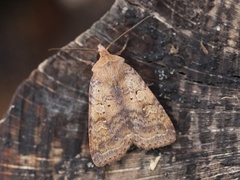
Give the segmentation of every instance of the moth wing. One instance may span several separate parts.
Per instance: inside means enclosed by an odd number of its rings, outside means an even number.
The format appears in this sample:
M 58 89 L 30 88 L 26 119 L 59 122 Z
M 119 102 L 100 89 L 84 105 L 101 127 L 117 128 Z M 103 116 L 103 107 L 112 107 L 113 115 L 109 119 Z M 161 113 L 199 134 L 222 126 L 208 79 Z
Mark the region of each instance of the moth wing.
M 132 136 L 131 132 L 127 126 L 126 119 L 126 114 L 123 108 L 122 100 L 120 95 L 120 91 L 114 87 L 112 82 L 102 80 L 98 77 L 94 73 L 90 82 L 89 95 L 89 141 L 90 151 L 92 158 L 93 162 L 98 166 L 103 166 L 109 164 L 122 158 L 132 143 Z
M 125 64 L 125 75 L 124 82 L 122 82 L 123 86 L 125 90 L 123 97 L 125 102 L 127 102 L 126 106 L 128 110 L 128 115 L 127 119 L 131 121 L 132 126 L 131 130 L 134 135 L 133 143 L 139 147 L 146 149 L 156 148 L 168 145 L 176 140 L 175 130 L 173 125 L 170 119 L 165 111 L 157 99 L 136 71 L 129 65 Z

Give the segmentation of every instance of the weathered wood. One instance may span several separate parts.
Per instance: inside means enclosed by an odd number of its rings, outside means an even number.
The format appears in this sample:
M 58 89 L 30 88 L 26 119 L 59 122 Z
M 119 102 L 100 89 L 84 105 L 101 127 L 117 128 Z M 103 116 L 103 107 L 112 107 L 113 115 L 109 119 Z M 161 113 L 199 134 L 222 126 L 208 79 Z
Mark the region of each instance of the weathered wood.
M 96 48 L 99 43 L 106 45 L 147 15 L 152 14 L 156 17 L 146 21 L 116 43 L 110 50 L 113 53 L 121 49 L 125 42 L 129 39 L 127 46 L 122 55 L 126 60 L 144 79 L 158 98 L 173 122 L 177 132 L 177 139 L 175 143 L 166 147 L 149 151 L 145 151 L 132 147 L 124 158 L 117 163 L 100 168 L 95 167 L 91 162 L 88 146 L 87 131 L 88 87 L 91 74 L 91 66 L 82 62 L 82 60 L 96 61 L 98 53 L 89 51 L 73 50 L 62 51 L 44 61 L 17 89 L 8 113 L 0 122 L 0 176 L 6 179 L 72 179 L 76 178 L 89 179 L 236 179 L 240 176 L 239 144 L 240 116 L 240 60 L 239 56 L 240 12 L 240 3 L 236 1 L 185 1 L 153 0 L 149 1 L 137 0 L 118 0 L 104 17 L 96 23 L 87 31 L 70 43 L 67 47 L 85 47 Z M 156 156 L 161 156 L 158 164 L 153 171 L 149 169 L 151 160 L 155 160 Z

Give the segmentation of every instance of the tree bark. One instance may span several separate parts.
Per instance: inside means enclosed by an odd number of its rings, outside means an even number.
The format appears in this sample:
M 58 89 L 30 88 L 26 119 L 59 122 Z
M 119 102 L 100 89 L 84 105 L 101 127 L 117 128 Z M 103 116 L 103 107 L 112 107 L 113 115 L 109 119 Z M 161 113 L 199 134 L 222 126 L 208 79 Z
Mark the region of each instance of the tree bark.
M 239 57 L 240 11 L 240 3 L 236 1 L 230 1 L 152 0 L 148 1 L 140 0 L 117 0 L 108 13 L 84 33 L 68 44 L 65 48 L 78 48 L 82 47 L 95 49 L 99 43 L 106 46 L 124 32 L 148 15 L 155 16 L 145 21 L 118 41 L 110 48 L 110 52 L 114 54 L 120 50 L 128 40 L 127 46 L 121 55 L 142 77 L 159 100 L 170 117 L 177 131 L 177 138 L 176 142 L 166 147 L 145 151 L 132 146 L 123 159 L 116 163 L 99 168 L 92 164 L 88 146 L 87 124 L 88 118 L 88 89 L 90 78 L 92 74 L 89 61 L 97 62 L 97 52 L 80 50 L 64 50 L 45 60 L 31 74 L 17 89 L 8 112 L 0 122 L 0 176 L 6 179 L 166 179 L 237 179 L 240 175 L 239 143 L 240 117 L 240 61 Z M 150 170 L 150 162 L 161 156 L 155 170 Z

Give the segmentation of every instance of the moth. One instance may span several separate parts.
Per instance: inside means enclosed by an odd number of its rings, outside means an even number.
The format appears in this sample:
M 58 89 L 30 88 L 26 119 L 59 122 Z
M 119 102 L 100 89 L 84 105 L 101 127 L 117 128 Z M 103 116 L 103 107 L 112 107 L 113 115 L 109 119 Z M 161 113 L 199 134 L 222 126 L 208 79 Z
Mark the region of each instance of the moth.
M 90 82 L 89 93 L 89 146 L 92 159 L 95 165 L 100 167 L 119 160 L 124 156 L 131 145 L 134 144 L 139 147 L 147 150 L 164 146 L 171 144 L 176 140 L 176 135 L 174 127 L 170 119 L 163 108 L 160 104 L 157 99 L 137 72 L 130 66 L 124 62 L 124 58 L 117 55 L 111 55 L 102 45 L 98 45 L 98 50 L 100 55 L 99 59 L 92 68 L 93 75 Z

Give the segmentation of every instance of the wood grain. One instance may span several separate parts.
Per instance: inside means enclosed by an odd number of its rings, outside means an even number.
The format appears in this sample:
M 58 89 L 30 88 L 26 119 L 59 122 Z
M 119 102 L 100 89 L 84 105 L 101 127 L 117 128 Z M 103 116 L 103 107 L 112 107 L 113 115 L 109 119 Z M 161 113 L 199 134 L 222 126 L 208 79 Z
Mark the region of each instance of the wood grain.
M 129 33 L 127 37 L 119 40 L 109 51 L 113 54 L 122 48 L 127 39 L 129 39 L 127 47 L 121 55 L 126 61 L 143 79 L 160 102 L 171 120 L 176 130 L 176 141 L 171 145 L 153 150 L 145 151 L 132 146 L 119 162 L 100 168 L 92 165 L 88 143 L 88 94 L 89 82 L 92 75 L 91 67 L 80 60 L 89 60 L 97 62 L 97 52 L 70 50 L 60 52 L 44 61 L 17 89 L 7 115 L 0 122 L 0 157 L 1 177 L 8 179 L 72 179 L 76 178 L 89 179 L 230 179 L 236 179 L 240 177 L 239 155 L 240 139 L 240 85 L 239 34 L 240 28 L 239 15 L 240 4 L 236 1 L 188 1 L 153 0 L 149 1 L 137 0 L 118 0 L 104 17 L 96 23 L 87 31 L 66 46 L 76 48 L 82 47 L 89 48 L 96 48 L 98 44 L 107 45 L 124 32 L 149 14 L 154 14 L 155 18 L 149 19 Z M 149 169 L 151 161 L 155 160 L 157 156 L 162 156 L 153 172 Z M 200 45 L 201 40 L 209 54 L 203 52 Z M 172 46 L 178 49 L 177 53 L 169 54 Z

